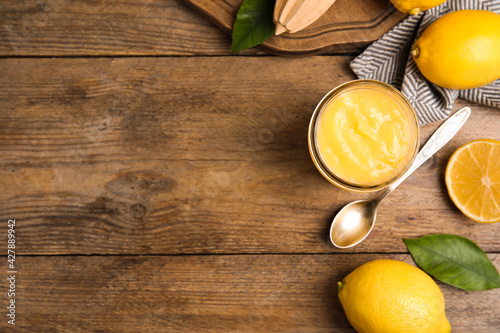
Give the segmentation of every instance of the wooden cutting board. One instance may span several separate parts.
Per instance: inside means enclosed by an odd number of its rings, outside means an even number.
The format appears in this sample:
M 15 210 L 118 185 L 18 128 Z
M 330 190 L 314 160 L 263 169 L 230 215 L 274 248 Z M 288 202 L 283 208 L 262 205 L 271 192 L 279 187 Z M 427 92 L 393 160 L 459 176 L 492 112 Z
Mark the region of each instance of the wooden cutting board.
M 318 20 L 304 30 L 292 34 L 286 33 L 279 36 L 274 36 L 260 46 L 263 50 L 277 55 L 300 56 L 324 53 L 349 52 L 356 52 L 378 38 L 407 16 L 396 10 L 389 0 L 337 0 Z M 206 16 L 224 30 L 231 33 L 236 14 L 243 0 L 183 0 L 189 5 Z

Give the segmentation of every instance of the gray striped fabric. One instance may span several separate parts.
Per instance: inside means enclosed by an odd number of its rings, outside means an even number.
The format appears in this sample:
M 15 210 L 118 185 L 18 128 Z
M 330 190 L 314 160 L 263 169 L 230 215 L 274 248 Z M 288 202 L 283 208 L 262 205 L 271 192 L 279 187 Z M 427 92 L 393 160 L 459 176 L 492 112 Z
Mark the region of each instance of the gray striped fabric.
M 413 16 L 408 17 L 367 48 L 364 52 L 351 62 L 351 67 L 359 78 L 379 80 L 390 84 L 401 90 L 409 99 L 418 114 L 420 125 L 444 119 L 450 114 L 454 101 L 458 97 L 474 102 L 496 107 L 500 107 L 500 80 L 479 88 L 467 90 L 455 90 L 442 88 L 427 81 L 420 73 L 416 64 L 410 55 L 411 47 L 413 43 L 428 25 L 441 16 L 452 11 L 467 9 L 481 9 L 493 11 L 500 14 L 500 0 L 448 0 L 439 6 Z

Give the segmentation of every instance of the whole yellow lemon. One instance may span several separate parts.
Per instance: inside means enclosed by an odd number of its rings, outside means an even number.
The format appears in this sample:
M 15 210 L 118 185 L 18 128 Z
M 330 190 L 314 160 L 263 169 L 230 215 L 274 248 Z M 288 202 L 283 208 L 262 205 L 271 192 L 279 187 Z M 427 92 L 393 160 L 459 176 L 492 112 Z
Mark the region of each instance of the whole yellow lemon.
M 371 261 L 360 266 L 348 275 L 339 285 L 339 291 L 338 296 L 350 323 L 359 333 L 451 333 L 451 327 L 445 315 L 445 305 L 444 298 L 439 288 L 432 278 L 421 270 L 402 261 L 382 259 Z
M 476 88 L 490 83 L 500 78 L 500 14 L 491 11 L 481 10 L 461 10 L 446 14 L 435 21 L 428 26 L 414 44 L 411 53 L 421 73 L 430 81 L 441 87 L 453 89 L 467 89 Z
M 422 11 L 435 7 L 445 2 L 447 0 L 390 0 L 394 7 L 400 11 L 411 15 L 415 15 Z

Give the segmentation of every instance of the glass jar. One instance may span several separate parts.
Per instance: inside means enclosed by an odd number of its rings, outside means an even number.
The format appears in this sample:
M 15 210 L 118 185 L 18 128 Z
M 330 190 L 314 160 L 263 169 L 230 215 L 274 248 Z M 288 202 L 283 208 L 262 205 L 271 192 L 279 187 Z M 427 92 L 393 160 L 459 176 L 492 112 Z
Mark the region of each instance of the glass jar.
M 407 98 L 395 88 L 383 82 L 372 80 L 354 80 L 338 86 L 325 95 L 312 114 L 308 132 L 308 142 L 310 154 L 317 169 L 331 183 L 343 189 L 359 192 L 369 192 L 379 190 L 388 186 L 399 178 L 412 164 L 417 154 L 419 145 L 419 126 L 416 113 Z

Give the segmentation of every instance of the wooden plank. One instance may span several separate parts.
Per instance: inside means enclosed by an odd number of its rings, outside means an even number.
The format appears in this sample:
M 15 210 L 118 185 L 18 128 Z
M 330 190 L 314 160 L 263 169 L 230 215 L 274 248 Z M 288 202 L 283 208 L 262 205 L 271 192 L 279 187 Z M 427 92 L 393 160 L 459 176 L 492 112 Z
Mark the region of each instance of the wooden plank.
M 377 39 L 408 15 L 398 12 L 391 3 L 384 0 L 337 0 L 324 14 L 313 23 L 301 31 L 274 36 L 258 47 L 273 54 L 289 56 L 300 56 L 324 53 L 357 52 L 370 43 Z M 232 33 L 232 29 L 237 12 L 244 0 L 184 0 L 198 11 L 204 14 L 228 33 Z
M 131 0 L 127 1 L 109 0 L 82 0 L 72 1 L 66 0 L 24 1 L 9 0 L 0 2 L 0 56 L 100 56 L 133 55 L 211 55 L 230 54 L 230 36 L 187 6 L 182 0 L 155 0 L 147 1 Z M 257 54 L 255 49 L 242 54 Z
M 17 257 L 18 277 L 16 288 L 16 332 L 69 332 L 82 331 L 89 332 L 332 332 L 354 332 L 348 322 L 338 299 L 336 283 L 361 264 L 376 259 L 393 259 L 413 263 L 408 255 L 295 255 L 135 256 Z M 498 307 L 500 289 L 478 292 L 467 292 L 438 282 L 445 298 L 447 315 L 454 332 L 494 332 L 500 325 L 500 313 Z M 496 266 L 500 267 L 500 254 L 488 255 Z M 8 325 L 5 319 L 0 322 L 0 329 L 6 331 Z
M 219 1 L 191 0 L 186 2 L 196 9 L 188 8 L 182 0 L 123 1 L 85 0 L 70 1 L 66 0 L 24 1 L 9 0 L 0 2 L 0 56 L 64 56 L 175 55 L 230 55 L 230 31 L 241 0 Z M 356 52 L 376 39 L 402 19 L 405 15 L 396 11 L 390 3 L 383 0 L 355 0 L 340 0 L 320 20 L 305 31 L 272 38 L 262 49 L 276 54 L 297 55 L 332 52 Z M 256 48 L 240 53 L 244 55 L 264 54 Z M 210 22 L 196 12 L 200 12 L 211 18 L 219 27 Z
M 424 165 L 381 204 L 374 231 L 366 241 L 351 250 L 336 250 L 327 240 L 330 222 L 336 211 L 350 201 L 368 197 L 338 189 L 321 177 L 310 159 L 307 146 L 307 128 L 313 109 L 324 94 L 336 85 L 354 78 L 348 67 L 349 58 L 324 56 L 299 59 L 271 57 L 229 57 L 82 59 L 0 59 L 0 220 L 17 219 L 20 254 L 79 254 L 249 253 L 405 252 L 402 238 L 438 233 L 453 233 L 468 237 L 490 252 L 500 250 L 499 224 L 487 225 L 472 222 L 459 212 L 448 197 L 444 183 L 444 172 L 448 158 L 457 147 L 473 139 L 484 137 L 498 139 L 499 110 L 473 105 L 473 115 L 457 137 Z M 428 137 L 437 124 L 422 128 L 422 138 Z M 456 107 L 471 104 L 460 101 Z M 1 223 L 0 232 L 7 227 Z

